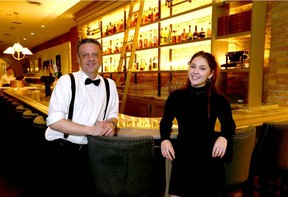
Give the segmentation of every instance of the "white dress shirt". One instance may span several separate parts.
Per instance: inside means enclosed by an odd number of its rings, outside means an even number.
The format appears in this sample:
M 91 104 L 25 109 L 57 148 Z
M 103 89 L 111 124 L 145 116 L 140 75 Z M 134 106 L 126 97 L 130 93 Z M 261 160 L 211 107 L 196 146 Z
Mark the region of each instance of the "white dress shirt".
M 79 72 L 74 72 L 75 84 L 75 89 L 76 91 L 75 96 L 73 117 L 72 121 L 81 124 L 90 126 L 95 125 L 97 121 L 103 120 L 104 112 L 106 105 L 106 101 L 107 97 L 105 83 L 103 78 L 99 75 L 95 78 L 101 80 L 99 86 L 96 86 L 92 83 L 88 85 L 85 85 L 85 81 L 88 76 L 81 70 L 77 71 Z M 71 89 L 71 80 L 69 75 L 67 74 L 60 77 L 52 93 L 50 100 L 48 111 L 48 116 L 46 120 L 48 128 L 45 133 L 46 139 L 50 141 L 60 138 L 64 138 L 62 132 L 55 131 L 48 126 L 64 118 L 68 118 L 69 105 L 70 103 L 72 94 Z M 114 118 L 118 119 L 119 107 L 119 99 L 117 90 L 115 82 L 107 77 L 110 87 L 110 97 L 105 119 Z M 67 139 L 71 142 L 79 144 L 87 144 L 87 136 L 80 136 L 70 135 Z
M 3 74 L 5 75 L 2 75 L 0 82 L 0 87 L 4 86 L 5 85 L 10 85 L 12 80 L 13 81 L 17 78 L 13 75 Z

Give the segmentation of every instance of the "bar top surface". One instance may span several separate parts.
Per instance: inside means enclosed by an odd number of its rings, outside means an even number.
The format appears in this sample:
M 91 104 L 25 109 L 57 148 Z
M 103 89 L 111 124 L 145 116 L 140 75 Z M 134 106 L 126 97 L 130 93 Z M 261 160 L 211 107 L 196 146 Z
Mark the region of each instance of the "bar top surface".
M 288 107 L 281 107 L 277 105 L 268 105 L 264 106 L 245 108 L 245 107 L 238 109 L 232 110 L 233 117 L 236 123 L 236 129 L 244 128 L 250 125 L 257 126 L 261 126 L 263 122 L 276 121 L 288 121 Z M 140 117 L 136 117 L 123 114 L 119 114 L 119 119 L 118 126 L 119 130 L 118 135 L 121 136 L 135 136 L 152 135 L 155 139 L 159 139 L 160 136 L 159 131 L 159 124 L 161 117 L 146 118 Z M 50 96 L 45 96 L 45 91 L 42 89 L 34 89 L 23 87 L 25 88 L 8 88 L 1 91 L 4 93 L 18 100 L 42 113 L 44 115 L 48 115 L 48 108 L 49 104 Z M 173 126 L 172 134 L 171 138 L 175 138 L 178 130 L 177 122 L 175 119 Z M 215 130 L 218 131 L 220 130 L 220 125 L 218 121 L 216 123 Z

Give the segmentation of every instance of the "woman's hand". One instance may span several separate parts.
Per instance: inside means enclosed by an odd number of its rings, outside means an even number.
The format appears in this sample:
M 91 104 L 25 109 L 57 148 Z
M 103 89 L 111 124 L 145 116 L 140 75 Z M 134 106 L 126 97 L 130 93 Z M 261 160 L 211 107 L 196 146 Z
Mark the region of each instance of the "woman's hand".
M 223 137 L 220 136 L 215 142 L 212 152 L 212 157 L 218 157 L 222 158 L 225 154 L 227 146 L 227 139 Z
M 161 142 L 161 152 L 163 156 L 164 157 L 171 161 L 174 159 L 175 159 L 175 154 L 174 149 L 170 141 L 169 140 L 165 140 Z

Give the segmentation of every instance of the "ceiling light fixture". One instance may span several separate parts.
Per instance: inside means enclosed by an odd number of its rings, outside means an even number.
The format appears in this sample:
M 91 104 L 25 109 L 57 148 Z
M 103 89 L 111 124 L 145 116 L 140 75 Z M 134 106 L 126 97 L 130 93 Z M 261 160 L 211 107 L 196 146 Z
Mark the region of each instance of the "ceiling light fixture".
M 33 55 L 33 54 L 28 48 L 24 47 L 19 43 L 18 38 L 18 26 L 17 29 L 17 42 L 11 47 L 9 47 L 2 53 L 6 54 L 10 54 L 14 57 L 13 58 L 19 61 L 23 59 L 27 55 Z M 12 22 L 17 25 L 22 23 L 17 21 L 17 15 L 20 13 L 15 12 L 14 13 L 16 16 L 16 22 Z

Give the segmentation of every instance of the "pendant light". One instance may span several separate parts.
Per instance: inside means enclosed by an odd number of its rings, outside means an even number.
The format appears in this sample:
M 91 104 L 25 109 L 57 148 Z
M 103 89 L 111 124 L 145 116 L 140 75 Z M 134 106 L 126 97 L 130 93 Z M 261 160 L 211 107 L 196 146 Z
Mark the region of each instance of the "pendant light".
M 24 47 L 19 43 L 18 32 L 18 26 L 16 26 L 17 36 L 17 42 L 11 47 L 9 47 L 2 53 L 6 54 L 10 54 L 14 57 L 13 58 L 19 61 L 23 59 L 27 55 L 33 55 L 33 54 L 28 48 Z M 17 20 L 17 18 L 18 12 L 14 12 L 14 13 L 16 16 L 16 21 L 12 23 L 18 25 L 22 23 Z

